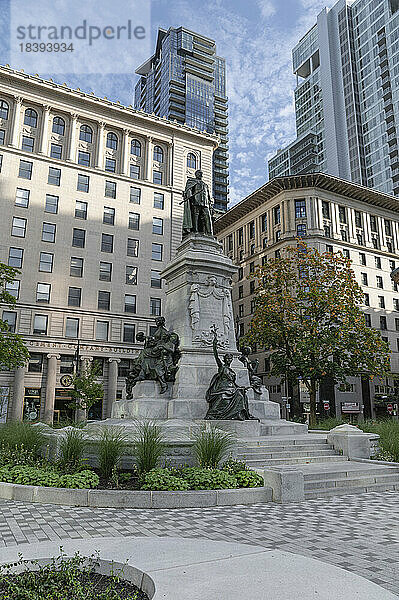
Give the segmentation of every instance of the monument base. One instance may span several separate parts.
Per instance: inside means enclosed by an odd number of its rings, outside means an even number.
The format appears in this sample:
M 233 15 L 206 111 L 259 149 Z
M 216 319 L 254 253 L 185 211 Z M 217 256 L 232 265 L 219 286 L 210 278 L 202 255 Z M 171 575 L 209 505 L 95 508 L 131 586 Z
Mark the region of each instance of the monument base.
M 171 394 L 171 384 L 168 385 L 168 390 L 161 396 L 159 383 L 154 381 L 143 381 L 137 383 L 133 389 L 133 398 L 129 400 L 120 400 L 115 402 L 112 407 L 111 418 L 116 419 L 147 419 L 162 420 L 168 418 L 168 404 Z

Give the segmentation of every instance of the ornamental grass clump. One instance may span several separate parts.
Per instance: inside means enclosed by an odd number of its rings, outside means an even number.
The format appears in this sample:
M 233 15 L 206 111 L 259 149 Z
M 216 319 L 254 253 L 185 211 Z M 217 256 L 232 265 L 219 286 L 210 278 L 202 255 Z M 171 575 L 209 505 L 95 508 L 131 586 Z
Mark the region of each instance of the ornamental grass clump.
M 165 453 L 165 448 L 164 433 L 162 427 L 151 421 L 138 422 L 134 439 L 132 452 L 135 459 L 139 475 L 142 475 L 158 467 L 161 460 Z
M 375 458 L 382 460 L 386 460 L 395 462 L 399 462 L 399 423 L 397 420 L 389 419 L 384 419 L 386 420 L 374 421 L 369 420 L 358 424 L 358 427 L 362 429 L 364 432 L 377 433 L 380 437 L 379 442 L 380 454 Z
M 87 444 L 84 434 L 80 429 L 73 428 L 68 430 L 61 442 L 57 464 L 60 469 L 68 473 L 74 473 L 82 469 L 84 465 L 83 455 L 86 448 Z
M 229 432 L 222 431 L 213 427 L 209 428 L 203 428 L 194 434 L 193 452 L 199 466 L 205 468 L 216 469 L 221 461 L 226 458 L 235 444 L 235 437 Z
M 45 437 L 42 429 L 39 425 L 34 425 L 24 422 L 10 422 L 0 426 L 0 445 L 11 449 L 20 448 L 24 448 L 25 451 L 33 453 L 35 457 L 39 458 L 41 454 L 41 450 L 45 442 Z
M 102 430 L 98 449 L 99 467 L 101 475 L 106 479 L 109 480 L 114 472 L 118 467 L 126 449 L 126 436 L 122 428 L 114 428 L 104 427 Z

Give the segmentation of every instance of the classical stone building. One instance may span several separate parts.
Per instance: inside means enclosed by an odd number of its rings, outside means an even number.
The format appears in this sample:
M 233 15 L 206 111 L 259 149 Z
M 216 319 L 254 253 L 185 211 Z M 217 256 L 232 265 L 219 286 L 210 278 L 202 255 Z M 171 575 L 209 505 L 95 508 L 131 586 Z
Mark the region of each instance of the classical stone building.
M 277 178 L 259 188 L 217 220 L 215 230 L 227 253 L 239 267 L 233 288 L 233 302 L 238 334 L 243 335 L 247 330 L 254 310 L 255 281 L 247 278 L 255 268 L 269 257 L 278 255 L 285 246 L 295 243 L 295 238 L 305 238 L 308 244 L 322 251 L 341 252 L 350 257 L 356 277 L 364 290 L 364 307 L 365 318 L 370 326 L 379 329 L 392 348 L 391 367 L 393 372 L 399 372 L 399 292 L 397 284 L 391 280 L 390 274 L 399 264 L 399 203 L 396 198 L 325 174 L 309 174 Z M 353 414 L 359 417 L 381 414 L 386 416 L 393 385 L 393 380 L 375 380 L 370 383 L 367 378 L 351 378 L 344 385 L 336 386 L 325 384 L 320 391 L 320 401 L 329 401 L 332 412 Z M 300 393 L 299 386 L 287 393 L 284 382 L 269 376 L 270 364 L 266 354 L 255 353 L 260 362 L 259 372 L 269 388 L 271 399 L 279 402 L 284 397 Z M 302 401 L 306 402 L 306 397 L 302 393 Z
M 0 261 L 18 268 L 21 273 L 8 289 L 18 300 L 15 308 L 2 307 L 2 316 L 26 341 L 31 353 L 30 364 L 13 372 L 0 372 L 0 389 L 3 400 L 2 418 L 38 418 L 50 422 L 70 415 L 70 383 L 67 376 L 74 371 L 74 360 L 79 339 L 79 361 L 99 360 L 105 389 L 104 402 L 92 411 L 92 416 L 105 417 L 110 414 L 112 402 L 123 394 L 124 376 L 129 369 L 129 361 L 138 351 L 134 336 L 139 330 L 147 333 L 162 310 L 164 295 L 160 274 L 180 243 L 183 211 L 182 194 L 187 176 L 201 167 L 206 182 L 212 187 L 212 162 L 217 137 L 113 102 L 5 67 L 0 67 L 0 200 L 2 213 L 0 247 Z

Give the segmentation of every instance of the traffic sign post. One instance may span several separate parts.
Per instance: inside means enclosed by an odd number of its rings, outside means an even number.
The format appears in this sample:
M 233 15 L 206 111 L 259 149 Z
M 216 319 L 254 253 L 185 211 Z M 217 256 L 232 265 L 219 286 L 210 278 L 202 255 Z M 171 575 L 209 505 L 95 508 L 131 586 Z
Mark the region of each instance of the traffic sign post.
M 329 402 L 324 402 L 324 410 L 327 411 L 330 409 L 330 406 Z

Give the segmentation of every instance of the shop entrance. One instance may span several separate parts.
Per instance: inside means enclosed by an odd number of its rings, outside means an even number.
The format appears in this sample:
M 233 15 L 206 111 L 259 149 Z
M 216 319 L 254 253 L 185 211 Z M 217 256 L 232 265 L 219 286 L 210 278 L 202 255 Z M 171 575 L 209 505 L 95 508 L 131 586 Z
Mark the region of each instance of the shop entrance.
M 73 420 L 74 416 L 74 409 L 69 406 L 73 401 L 71 390 L 63 388 L 56 388 L 55 391 L 54 416 L 54 422 L 58 423 L 62 421 L 66 421 Z

